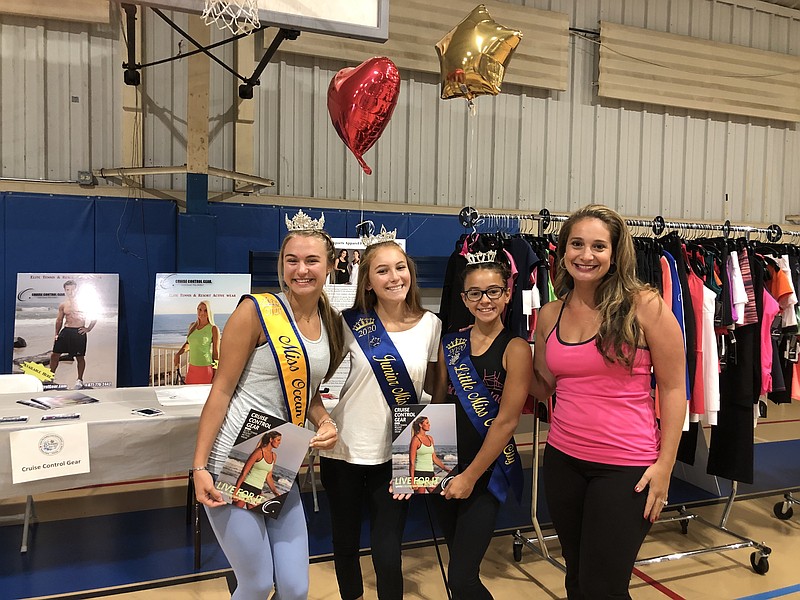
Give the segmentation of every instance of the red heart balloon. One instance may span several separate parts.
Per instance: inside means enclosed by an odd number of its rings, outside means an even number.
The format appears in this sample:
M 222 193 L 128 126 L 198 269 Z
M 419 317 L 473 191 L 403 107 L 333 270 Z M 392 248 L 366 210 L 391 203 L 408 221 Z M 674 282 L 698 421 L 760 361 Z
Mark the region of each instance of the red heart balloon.
M 391 117 L 397 102 L 400 86 L 400 75 L 394 63 L 386 57 L 374 57 L 355 67 L 343 68 L 333 77 L 328 88 L 327 101 L 329 114 L 333 125 L 339 136 L 353 153 L 366 174 L 370 175 L 372 171 L 362 157 L 374 144 L 382 134 Z

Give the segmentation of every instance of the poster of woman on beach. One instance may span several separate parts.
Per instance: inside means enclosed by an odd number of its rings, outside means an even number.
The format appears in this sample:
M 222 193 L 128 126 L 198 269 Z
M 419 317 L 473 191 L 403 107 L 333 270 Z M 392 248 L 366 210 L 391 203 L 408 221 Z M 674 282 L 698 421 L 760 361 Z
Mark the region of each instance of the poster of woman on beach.
M 45 389 L 84 389 L 117 387 L 117 349 L 119 274 L 45 273 L 18 273 L 17 288 L 12 373 L 31 373 L 42 381 Z
M 251 279 L 250 274 L 228 274 L 162 273 L 156 275 L 150 366 L 150 385 L 211 384 L 225 324 L 237 305 L 242 295 L 250 293 Z

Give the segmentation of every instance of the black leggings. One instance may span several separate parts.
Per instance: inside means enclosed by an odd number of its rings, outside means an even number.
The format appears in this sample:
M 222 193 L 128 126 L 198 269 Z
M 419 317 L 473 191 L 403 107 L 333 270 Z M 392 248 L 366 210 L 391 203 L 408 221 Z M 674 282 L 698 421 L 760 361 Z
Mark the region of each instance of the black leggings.
M 634 488 L 647 467 L 614 466 L 575 459 L 547 444 L 544 461 L 544 482 L 548 507 L 560 542 L 567 569 L 565 581 L 569 600 L 629 599 L 628 587 L 636 556 L 652 523 L 643 517 L 648 491 L 635 492 Z
M 403 600 L 403 583 L 401 557 L 401 544 L 409 502 L 394 500 L 388 490 L 392 478 L 391 461 L 376 465 L 358 465 L 322 457 L 321 462 L 321 480 L 327 494 L 330 506 L 335 569 L 341 598 L 345 600 L 353 600 L 363 595 L 363 582 L 359 559 L 362 507 L 366 501 L 370 518 L 370 539 L 372 560 L 376 575 L 378 599 L 383 600 Z
M 497 514 L 500 506 L 498 501 L 486 488 L 488 481 L 488 474 L 478 480 L 469 498 L 461 500 L 454 499 L 448 500 L 438 494 L 429 497 L 446 540 L 450 557 L 448 568 L 448 582 L 453 600 L 492 600 L 492 595 L 480 580 L 480 565 L 493 535 Z

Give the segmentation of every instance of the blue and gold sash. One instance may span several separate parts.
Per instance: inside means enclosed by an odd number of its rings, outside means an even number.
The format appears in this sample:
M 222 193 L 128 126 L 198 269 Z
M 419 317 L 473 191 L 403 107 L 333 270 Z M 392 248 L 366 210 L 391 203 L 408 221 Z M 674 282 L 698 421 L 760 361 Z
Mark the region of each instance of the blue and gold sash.
M 349 309 L 342 312 L 343 318 L 352 331 L 355 338 L 365 355 L 374 373 L 387 403 L 390 407 L 407 404 L 416 404 L 418 401 L 414 385 L 401 357 L 379 318 L 374 310 L 367 313 L 360 313 L 354 309 Z
M 242 299 L 249 298 L 257 305 L 262 326 L 280 372 L 279 378 L 288 412 L 292 423 L 300 427 L 304 427 L 310 394 L 310 373 L 308 356 L 300 335 L 283 302 L 274 294 L 267 293 L 263 294 L 244 295 Z
M 445 334 L 442 341 L 445 359 L 449 375 L 459 401 L 477 432 L 485 439 L 489 428 L 499 412 L 499 405 L 487 388 L 475 369 L 470 357 L 470 332 L 464 332 Z M 512 437 L 496 460 L 488 486 L 489 491 L 502 503 L 506 500 L 508 486 L 511 486 L 518 500 L 522 501 L 523 475 L 520 457 Z

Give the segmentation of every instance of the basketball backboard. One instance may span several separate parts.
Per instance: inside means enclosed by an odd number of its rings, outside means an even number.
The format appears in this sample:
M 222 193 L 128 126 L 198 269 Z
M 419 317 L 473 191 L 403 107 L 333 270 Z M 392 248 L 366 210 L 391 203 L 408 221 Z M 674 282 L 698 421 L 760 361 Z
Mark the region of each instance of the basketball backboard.
M 264 25 L 307 31 L 342 37 L 355 38 L 381 42 L 385 42 L 388 38 L 389 0 L 257 0 L 260 22 Z M 204 8 L 204 0 L 138 0 L 138 4 L 158 7 L 164 9 L 200 14 Z

